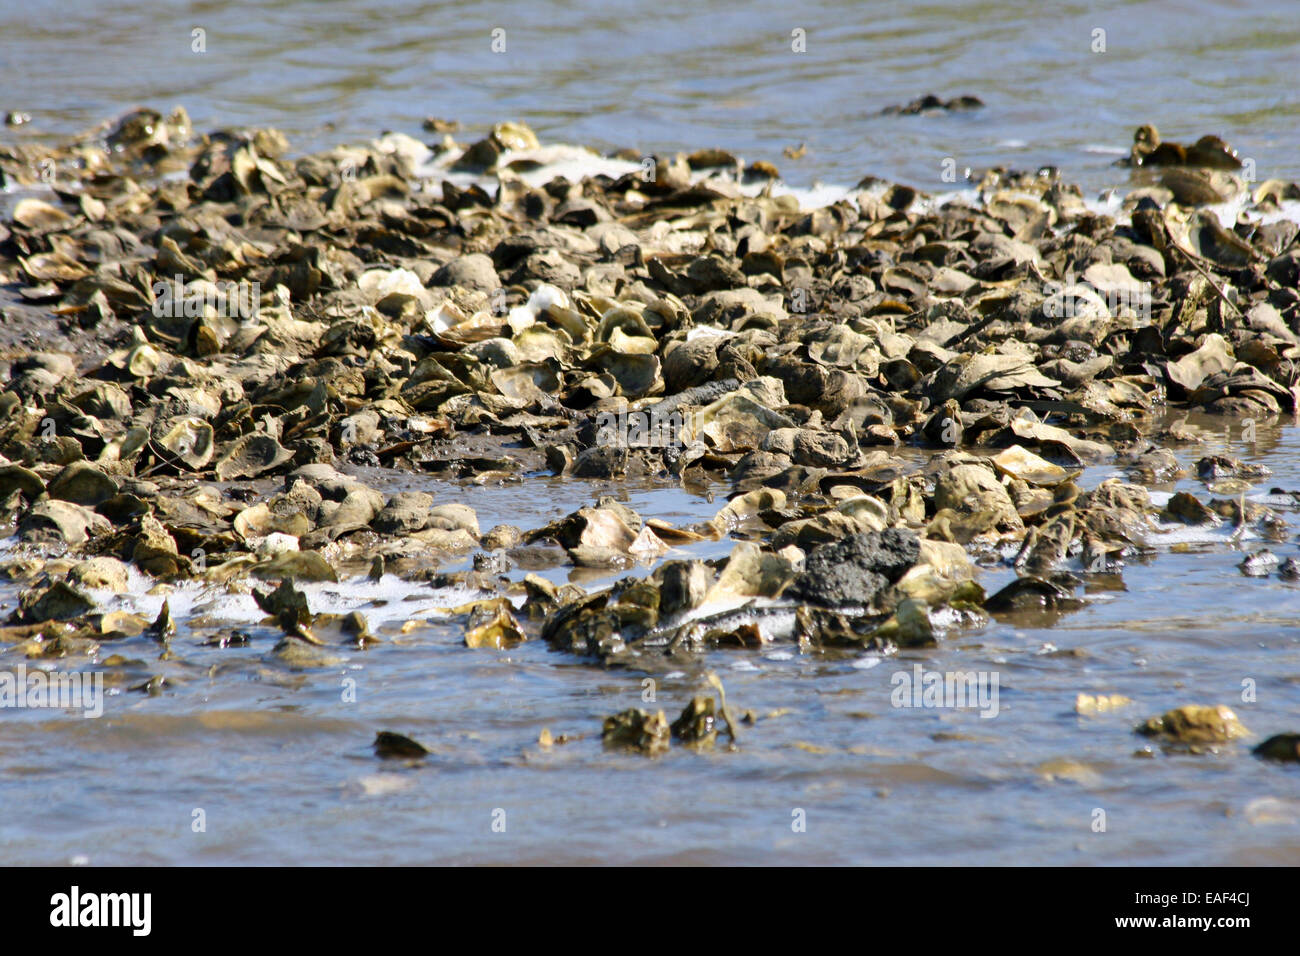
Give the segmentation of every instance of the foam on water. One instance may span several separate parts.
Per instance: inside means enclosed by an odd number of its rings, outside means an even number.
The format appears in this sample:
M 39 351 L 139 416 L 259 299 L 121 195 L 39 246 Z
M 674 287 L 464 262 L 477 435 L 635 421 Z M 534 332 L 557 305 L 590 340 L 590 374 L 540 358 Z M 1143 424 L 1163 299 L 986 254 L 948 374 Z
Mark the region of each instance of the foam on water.
M 1086 143 L 1082 148 L 1084 152 L 1092 154 L 1103 155 L 1126 156 L 1129 154 L 1130 150 L 1109 144 L 1101 143 Z
M 1261 540 L 1261 536 L 1246 526 L 1236 526 L 1226 523 L 1218 525 L 1185 525 L 1159 521 L 1156 530 L 1151 533 L 1147 543 L 1167 549 L 1191 545 L 1217 545 L 1227 548 L 1238 542 Z
M 645 170 L 642 163 L 604 156 L 587 147 L 557 142 L 526 150 L 507 150 L 496 160 L 501 178 L 518 180 L 533 188 L 540 188 L 559 176 L 576 183 L 587 177 L 605 176 L 614 179 Z M 446 181 L 460 187 L 476 185 L 489 190 L 497 184 L 498 176 L 453 169 L 465 150 L 451 150 L 438 154 L 410 138 L 390 135 L 374 141 L 372 145 L 387 152 L 401 153 L 413 163 L 415 174 L 430 186 Z M 773 197 L 794 196 L 804 210 L 820 208 L 860 194 L 862 190 L 837 184 L 815 183 L 806 187 L 793 186 L 779 180 L 769 183 L 763 180 L 745 183 L 719 170 L 692 171 L 691 183 L 714 182 L 725 185 L 747 196 L 759 196 L 766 188 Z
M 439 588 L 420 587 L 391 574 L 375 582 L 363 575 L 334 582 L 298 582 L 295 586 L 304 594 L 313 613 L 342 615 L 359 610 L 373 629 L 414 619 L 448 620 L 454 608 L 500 595 L 461 585 Z M 268 617 L 252 595 L 229 591 L 224 585 L 197 581 L 178 582 L 163 593 L 149 577 L 128 564 L 128 591 L 123 594 L 101 589 L 87 589 L 87 593 L 102 612 L 125 611 L 153 620 L 167 600 L 172 618 L 184 624 L 194 619 L 222 625 L 257 625 Z M 274 584 L 253 580 L 253 587 L 269 591 Z M 523 596 L 513 597 L 515 605 L 523 604 Z
M 561 176 L 575 183 L 587 177 L 606 176 L 614 180 L 628 174 L 640 172 L 644 167 L 639 163 L 602 156 L 589 148 L 566 144 L 556 144 L 525 151 L 508 150 L 498 160 L 498 168 L 507 169 L 517 162 L 525 167 L 517 171 L 511 168 L 511 174 L 533 188 L 540 188 L 555 178 Z
M 604 156 L 588 148 L 569 144 L 552 144 L 529 150 L 507 151 L 498 159 L 498 167 L 504 170 L 512 163 L 524 164 L 522 169 L 505 171 L 503 176 L 519 180 L 536 189 L 561 176 L 575 183 L 594 175 L 615 178 L 644 170 L 643 164 Z M 793 196 L 802 210 L 810 211 L 843 201 L 881 195 L 888 186 L 881 184 L 866 188 L 816 182 L 806 187 L 791 186 L 783 181 L 743 183 L 724 171 L 706 170 L 692 172 L 692 183 L 717 182 L 748 196 L 757 196 L 767 190 L 772 197 Z M 461 187 L 475 184 L 489 190 L 499 182 L 495 175 L 451 170 L 464 151 L 451 150 L 438 155 L 407 136 L 399 149 L 389 136 L 374 142 L 376 147 L 402 152 L 414 161 L 417 174 L 429 188 L 444 180 Z M 1300 222 L 1300 200 L 1283 200 L 1277 210 L 1262 212 L 1247 209 L 1251 200 L 1249 189 L 1225 203 L 1201 207 L 1229 229 L 1244 212 L 1251 222 L 1266 224 L 1284 220 Z M 919 195 L 907 211 L 928 214 L 954 201 L 977 207 L 980 202 L 980 190 L 969 185 L 927 195 Z M 1122 208 L 1128 189 L 1116 186 L 1082 202 L 1091 213 L 1112 217 L 1120 224 L 1129 224 L 1129 216 Z M 1092 143 L 1089 152 L 1124 155 L 1126 150 Z

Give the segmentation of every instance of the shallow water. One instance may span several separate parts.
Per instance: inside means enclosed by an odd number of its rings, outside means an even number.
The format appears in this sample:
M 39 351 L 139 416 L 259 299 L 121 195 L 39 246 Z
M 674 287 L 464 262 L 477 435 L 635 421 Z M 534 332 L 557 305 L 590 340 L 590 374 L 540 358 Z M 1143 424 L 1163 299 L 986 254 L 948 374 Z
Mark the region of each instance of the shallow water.
M 456 596 L 394 579 L 305 586 L 314 611 L 360 609 L 387 642 L 320 669 L 291 671 L 269 654 L 278 638 L 247 597 L 211 600 L 183 587 L 171 597 L 178 617 L 240 627 L 251 637 L 245 647 L 199 648 L 197 635 L 181 631 L 184 665 L 159 663 L 157 646 L 143 637 L 103 647 L 133 660 L 98 720 L 50 710 L 7 710 L 0 724 L 0 862 L 17 863 L 594 863 L 1294 864 L 1300 861 L 1300 808 L 1295 769 L 1264 763 L 1248 753 L 1261 736 L 1296 729 L 1300 708 L 1300 586 L 1277 578 L 1247 579 L 1236 566 L 1259 539 L 1234 544 L 1226 527 L 1208 532 L 1168 529 L 1154 557 L 1129 562 L 1121 577 L 1094 576 L 1080 611 L 996 620 L 985 628 L 948 631 L 937 648 L 888 657 L 803 655 L 791 645 L 709 652 L 692 667 L 656 675 L 655 703 L 642 701 L 644 672 L 596 668 L 533 640 L 507 652 L 465 649 L 460 625 L 436 613 Z M 403 478 L 399 482 L 475 506 L 485 527 L 504 518 L 535 527 L 612 490 L 644 515 L 680 522 L 713 514 L 722 502 L 679 490 L 542 479 L 495 489 Z M 713 669 L 723 679 L 731 706 L 757 712 L 758 723 L 743 727 L 737 751 L 694 752 L 678 746 L 656 760 L 601 748 L 600 719 L 630 706 L 663 707 L 673 719 Z M 1133 733 L 1135 723 L 1171 707 L 1193 702 L 1231 705 L 1257 737 L 1209 756 L 1168 755 Z M 1209 447 L 1179 452 L 1185 465 L 1218 450 L 1270 466 L 1274 473 L 1249 492 L 1295 522 L 1297 509 L 1270 489 L 1300 489 L 1300 426 L 1260 427 L 1255 444 L 1215 437 Z M 919 664 L 929 670 L 997 673 L 999 711 L 892 707 L 893 676 Z M 434 752 L 418 766 L 376 759 L 369 745 L 380 728 L 411 734 Z M 1079 692 L 1123 694 L 1135 703 L 1111 715 L 1081 718 L 1073 710 Z M 124 687 L 159 672 L 170 684 L 155 698 Z M 545 751 L 536 743 L 542 727 L 576 738 Z M 1010 579 L 1011 571 L 993 566 L 980 573 L 989 590 Z M 693 557 L 726 553 L 724 541 L 683 550 Z M 156 594 L 121 602 L 151 613 L 162 601 Z M 1153 491 L 1208 491 L 1195 477 Z M 1296 554 L 1295 535 L 1271 546 L 1282 558 Z M 1090 487 L 1116 470 L 1094 467 L 1081 480 Z M 346 680 L 355 680 L 356 703 L 342 702 Z M 1255 681 L 1256 701 L 1241 700 L 1245 679 Z M 1106 812 L 1106 832 L 1092 831 L 1098 809 Z M 207 831 L 191 830 L 201 808 Z M 791 830 L 800 809 L 807 830 Z M 402 634 L 406 619 L 427 623 Z M 1203 420 L 1220 436 L 1225 423 Z M 14 587 L 0 592 L 12 608 Z
M 1127 183 L 1127 173 L 1110 165 L 1128 149 L 1135 127 L 1152 121 L 1167 138 L 1186 141 L 1217 132 L 1255 162 L 1258 178 L 1300 179 L 1300 107 L 1291 82 L 1300 26 L 1291 0 L 1091 0 L 1084 2 L 949 0 L 915 3 L 850 0 L 798 4 L 761 0 L 733 10 L 722 4 L 663 0 L 652 11 L 629 0 L 575 0 L 542 4 L 497 0 L 472 5 L 414 0 L 274 0 L 254 6 L 149 0 L 39 0 L 0 6 L 0 108 L 31 112 L 32 125 L 0 131 L 3 140 L 74 133 L 138 103 L 164 110 L 183 103 L 201 131 L 234 124 L 280 126 L 302 151 L 370 138 L 386 128 L 432 139 L 419 128 L 425 116 L 457 119 L 473 130 L 509 117 L 528 121 L 545 140 L 668 153 L 714 145 L 776 163 L 791 184 L 852 183 L 869 174 L 940 191 L 943 160 L 965 167 L 1057 165 L 1091 191 Z M 883 117 L 880 110 L 929 93 L 979 96 L 987 105 L 983 110 L 948 115 Z M 205 30 L 206 53 L 191 52 L 195 28 Z M 505 52 L 492 52 L 494 29 L 505 29 Z M 804 143 L 806 157 L 787 160 L 781 150 Z M 805 30 L 805 53 L 793 52 L 793 30 Z M 1096 30 L 1104 30 L 1105 52 L 1094 52 Z

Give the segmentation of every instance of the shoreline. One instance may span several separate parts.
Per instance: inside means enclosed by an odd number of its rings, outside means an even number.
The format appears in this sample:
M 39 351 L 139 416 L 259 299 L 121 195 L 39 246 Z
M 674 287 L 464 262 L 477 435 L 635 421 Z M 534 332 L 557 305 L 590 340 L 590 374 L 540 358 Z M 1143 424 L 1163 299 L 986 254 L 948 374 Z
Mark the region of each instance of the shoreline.
M 595 176 L 574 147 L 542 147 L 527 127 L 507 123 L 431 165 L 418 140 L 399 136 L 299 157 L 274 129 L 191 135 L 185 116 L 132 113 L 105 130 L 110 154 L 85 141 L 42 152 L 0 150 L 0 167 L 14 183 L 52 158 L 50 190 L 7 202 L 0 243 L 8 391 L 0 397 L 0 498 L 23 551 L 3 569 L 23 590 L 0 638 L 8 652 L 96 667 L 117 648 L 148 649 L 182 662 L 194 637 L 230 639 L 229 628 L 119 610 L 104 611 L 98 594 L 199 582 L 255 602 L 266 616 L 240 639 L 289 672 L 326 669 L 382 640 L 357 609 L 322 614 L 296 585 L 392 575 L 466 599 L 447 606 L 470 652 L 539 640 L 591 663 L 635 670 L 677 665 L 709 648 L 790 645 L 807 654 L 896 654 L 1026 613 L 1079 607 L 1078 589 L 1154 551 L 1161 527 L 1244 528 L 1281 551 L 1291 508 L 1248 501 L 1268 470 L 1214 451 L 1204 429 L 1166 416 L 1169 410 L 1218 416 L 1244 433 L 1295 417 L 1300 401 L 1298 187 L 1185 162 L 1162 168 L 1113 205 L 1114 218 L 1054 175 L 987 171 L 975 202 L 932 198 L 888 182 L 809 209 L 773 189 L 776 168 L 705 149 L 692 156 L 622 158 Z M 539 475 L 731 489 L 713 514 L 674 524 L 603 496 L 550 523 L 481 525 L 473 508 L 414 490 L 385 494 L 348 472 L 355 466 L 526 491 Z M 607 719 L 608 742 L 653 754 L 736 730 L 709 696 L 670 728 L 665 717 L 633 707 Z M 1188 701 L 1143 725 L 1165 746 L 1203 752 L 1242 737 L 1217 701 Z M 1186 472 L 1170 450 L 1207 446 L 1194 468 L 1206 492 L 1154 496 L 1146 486 Z M 561 567 L 617 574 L 642 565 L 650 572 L 589 591 L 532 573 Z M 1263 546 L 1246 556 L 1246 575 L 1300 576 L 1298 559 Z M 991 594 L 977 582 L 981 566 L 1015 571 L 1015 579 Z M 1079 483 L 1098 464 L 1121 469 L 1127 479 Z M 163 674 L 136 668 L 149 692 L 167 693 Z M 721 167 L 746 170 L 749 188 L 708 173 Z

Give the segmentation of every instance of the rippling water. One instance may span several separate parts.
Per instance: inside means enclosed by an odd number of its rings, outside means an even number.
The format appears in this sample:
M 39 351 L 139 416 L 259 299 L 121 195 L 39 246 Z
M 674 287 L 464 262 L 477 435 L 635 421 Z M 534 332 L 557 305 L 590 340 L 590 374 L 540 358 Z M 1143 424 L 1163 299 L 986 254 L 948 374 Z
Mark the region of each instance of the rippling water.
M 109 5 L 93 0 L 40 1 L 0 7 L 0 108 L 27 110 L 35 120 L 20 136 L 75 132 L 135 104 L 187 107 L 200 130 L 235 124 L 278 125 L 300 149 L 322 148 L 392 129 L 418 135 L 425 116 L 455 118 L 475 129 L 508 117 L 529 121 L 546 140 L 663 152 L 715 145 L 777 163 L 790 183 L 853 183 L 868 173 L 936 190 L 945 157 L 964 167 L 1057 165 L 1091 190 L 1124 183 L 1125 174 L 1111 165 L 1141 123 L 1152 122 L 1173 140 L 1218 132 L 1256 162 L 1258 178 L 1300 179 L 1300 103 L 1293 80 L 1300 28 L 1293 0 L 1131 0 L 896 3 L 876 0 L 809 3 L 757 0 L 735 10 L 696 0 L 663 0 L 650 7 L 628 0 L 454 3 L 411 0 L 276 0 L 256 5 L 127 0 Z M 881 109 L 928 93 L 977 95 L 988 105 L 980 111 L 936 116 L 881 116 Z M 803 160 L 784 159 L 782 149 L 804 143 L 809 149 Z M 195 28 L 205 30 L 206 53 L 192 53 Z M 505 52 L 493 53 L 493 30 L 504 29 Z M 793 52 L 795 30 L 804 31 L 806 53 Z M 1105 52 L 1094 52 L 1096 30 L 1104 30 Z
M 436 614 L 448 599 L 425 586 L 357 581 L 307 587 L 314 611 L 361 609 L 387 642 L 324 669 L 291 671 L 270 655 L 277 638 L 249 600 L 183 589 L 170 600 L 211 627 L 237 625 L 251 636 L 247 647 L 198 648 L 200 633 L 181 631 L 185 664 L 159 662 L 157 645 L 139 638 L 105 648 L 128 658 L 127 674 L 165 673 L 169 687 L 154 698 L 115 683 L 101 720 L 45 710 L 0 713 L 0 863 L 270 863 L 579 862 L 1244 864 L 1300 862 L 1300 807 L 1295 770 L 1257 761 L 1241 746 L 1212 757 L 1141 755 L 1135 722 L 1181 703 L 1229 703 L 1257 735 L 1300 729 L 1300 585 L 1239 572 L 1243 544 L 1220 532 L 1165 537 L 1159 555 L 1089 584 L 1087 605 L 1074 613 L 1000 619 L 895 659 L 802 655 L 790 647 L 710 652 L 691 668 L 657 674 L 657 706 L 674 716 L 715 669 L 733 706 L 760 714 L 735 752 L 674 750 L 654 761 L 601 749 L 600 718 L 642 702 L 643 673 L 595 668 L 533 641 L 507 652 L 466 650 L 461 629 Z M 424 116 L 456 117 L 473 129 L 506 117 L 527 120 L 547 140 L 668 151 L 714 145 L 778 163 L 791 183 L 850 182 L 871 173 L 937 190 L 944 156 L 969 166 L 1057 164 L 1094 190 L 1125 181 L 1111 164 L 1140 122 L 1154 122 L 1172 139 L 1222 133 L 1268 177 L 1300 178 L 1300 128 L 1293 76 L 1300 22 L 1290 2 L 751 3 L 740 13 L 697 2 L 443 3 L 270 2 L 251 10 L 221 3 L 68 2 L 0 8 L 0 108 L 31 111 L 32 125 L 2 132 L 5 140 L 73 133 L 135 104 L 186 105 L 200 130 L 234 123 L 279 125 L 304 151 L 393 129 L 419 135 Z M 477 508 L 483 528 L 502 521 L 533 528 L 612 492 L 643 514 L 682 523 L 714 514 L 708 490 L 542 480 L 490 489 L 388 476 L 387 490 L 416 486 Z M 999 673 L 1000 715 L 891 707 L 892 674 L 923 667 Z M 1255 490 L 1300 489 L 1300 427 L 1288 422 L 1225 449 L 1275 472 Z M 881 117 L 881 109 L 925 93 L 979 95 L 987 108 L 957 115 Z M 410 733 L 434 751 L 420 767 L 377 761 L 369 745 L 380 728 Z M 1072 710 L 1078 692 L 1125 694 L 1135 703 L 1113 715 L 1084 719 Z M 163 596 L 138 593 L 118 604 L 154 614 Z M 536 745 L 541 727 L 577 738 L 547 751 Z M 0 584 L 0 615 L 13 609 L 18 589 Z M 691 549 L 691 557 L 726 554 L 723 541 Z M 1011 574 L 992 567 L 981 578 L 991 591 Z M 807 53 L 791 52 L 791 30 L 806 29 Z M 192 28 L 205 29 L 207 53 L 191 53 Z M 495 27 L 506 28 L 506 53 L 490 50 Z M 1106 29 L 1106 53 L 1091 52 L 1095 28 Z M 806 158 L 784 159 L 781 148 L 802 143 Z M 15 648 L 0 645 L 0 667 L 16 663 Z M 1240 700 L 1246 679 L 1258 686 L 1254 703 Z M 356 681 L 356 703 L 342 702 L 346 680 Z M 806 813 L 806 833 L 791 830 L 796 810 Z M 1085 475 L 1089 486 L 1114 472 L 1102 467 Z M 1106 811 L 1106 833 L 1093 832 L 1097 809 Z M 1206 489 L 1193 479 L 1160 490 Z M 1294 523 L 1295 507 L 1268 499 Z M 1274 550 L 1294 557 L 1294 535 Z
M 1243 553 L 1264 543 L 1216 532 L 1170 532 L 1152 559 L 1131 562 L 1120 577 L 1094 577 L 1078 612 L 1001 618 L 980 629 L 949 632 L 937 648 L 890 657 L 801 655 L 792 645 L 710 652 L 689 668 L 658 672 L 655 704 L 642 701 L 644 672 L 592 667 L 534 640 L 507 652 L 467 650 L 459 627 L 434 612 L 449 599 L 424 585 L 364 582 L 303 586 L 315 611 L 361 609 L 386 642 L 327 668 L 294 671 L 273 658 L 277 629 L 263 626 L 251 600 L 182 589 L 170 598 L 181 619 L 238 624 L 251 636 L 247 647 L 199 648 L 197 634 L 181 631 L 184 665 L 160 663 L 157 645 L 142 637 L 104 647 L 131 660 L 97 721 L 54 711 L 5 711 L 0 719 L 0 802 L 0 861 L 11 863 L 417 863 L 430 862 L 1278 864 L 1300 862 L 1300 806 L 1294 769 L 1260 762 L 1245 745 L 1207 756 L 1166 756 L 1132 731 L 1145 717 L 1188 702 L 1227 703 L 1258 736 L 1295 729 L 1300 708 L 1300 586 L 1277 578 L 1248 579 L 1237 569 Z M 575 480 L 483 489 L 402 478 L 401 483 L 474 505 L 485 526 L 500 519 L 534 527 L 612 492 L 645 515 L 680 522 L 713 514 L 719 504 L 698 493 Z M 742 730 L 739 751 L 694 752 L 678 747 L 657 760 L 601 749 L 600 719 L 630 706 L 663 707 L 671 718 L 704 684 L 709 668 L 721 675 L 732 707 L 754 710 L 761 719 Z M 999 674 L 999 713 L 987 720 L 976 711 L 892 707 L 893 675 L 918 665 L 932 671 L 981 671 Z M 1253 493 L 1295 522 L 1297 509 L 1269 489 L 1300 489 L 1300 426 L 1259 428 L 1258 443 L 1225 442 L 1179 455 L 1185 465 L 1206 451 L 1226 451 L 1274 469 Z M 412 734 L 434 752 L 420 766 L 378 761 L 369 746 L 379 728 Z M 1121 693 L 1135 702 L 1110 716 L 1079 717 L 1073 699 L 1080 693 Z M 170 684 L 160 697 L 126 689 L 140 674 L 162 673 Z M 536 744 L 542 726 L 576 739 L 546 751 Z M 140 594 L 116 603 L 153 614 L 163 598 Z M 980 577 L 990 590 L 1011 578 L 1010 571 L 990 567 Z M 726 552 L 726 543 L 707 543 L 687 553 L 709 558 Z M 1207 489 L 1194 479 L 1153 488 L 1157 492 Z M 1089 486 L 1116 472 L 1095 467 L 1082 480 Z M 1273 549 L 1283 557 L 1296 554 L 1293 535 Z M 191 831 L 196 808 L 205 811 L 206 833 Z M 347 679 L 356 681 L 356 703 L 341 701 Z M 1241 701 L 1245 679 L 1255 681 L 1256 701 Z M 1091 829 L 1098 809 L 1106 811 L 1106 833 Z M 6 586 L 0 613 L 14 606 L 15 588 Z M 791 830 L 796 809 L 806 815 L 806 832 Z M 497 810 L 505 810 L 505 833 L 492 830 Z M 14 665 L 14 651 L 0 648 L 0 664 Z M 406 619 L 427 622 L 403 634 Z

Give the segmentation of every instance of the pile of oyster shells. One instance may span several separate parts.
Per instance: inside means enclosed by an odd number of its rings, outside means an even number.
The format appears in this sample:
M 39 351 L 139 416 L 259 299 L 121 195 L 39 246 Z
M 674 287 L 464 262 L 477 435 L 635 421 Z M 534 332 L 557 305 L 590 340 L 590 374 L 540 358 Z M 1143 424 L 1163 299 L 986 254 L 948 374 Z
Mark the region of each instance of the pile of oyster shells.
M 365 620 L 312 615 L 293 583 L 381 573 L 479 588 L 483 597 L 460 609 L 469 646 L 505 646 L 538 636 L 580 654 L 644 667 L 707 647 L 791 640 L 810 648 L 887 649 L 936 641 L 935 608 L 967 623 L 1026 607 L 1069 607 L 1082 574 L 1118 574 L 1161 521 L 1255 526 L 1276 542 L 1288 536 L 1283 516 L 1239 497 L 1261 470 L 1208 451 L 1197 466 L 1208 490 L 1156 507 L 1141 482 L 1169 480 L 1179 468 L 1170 446 L 1197 444 L 1209 433 L 1170 416 L 1171 408 L 1258 422 L 1295 415 L 1300 394 L 1300 226 L 1280 213 L 1300 192 L 1295 183 L 1247 181 L 1235 152 L 1214 136 L 1181 148 L 1143 126 L 1130 159 L 1136 186 L 1106 214 L 1052 171 L 988 170 L 964 197 L 946 201 L 870 178 L 834 205 L 809 210 L 775 188 L 776 168 L 713 150 L 671 157 L 614 156 L 628 172 L 529 185 L 547 154 L 527 127 L 507 122 L 469 145 L 389 134 L 370 144 L 295 158 L 276 130 L 193 131 L 186 115 L 139 110 L 64 145 L 0 147 L 0 183 L 8 192 L 0 235 L 6 353 L 0 405 L 0 518 L 22 543 L 3 570 L 26 590 L 0 638 L 30 656 L 95 655 L 119 641 L 169 640 L 176 624 L 102 613 L 96 595 L 128 588 L 128 563 L 165 586 L 193 579 L 246 593 L 262 580 L 279 586 L 257 595 L 296 667 L 331 640 L 366 645 Z M 348 470 L 373 465 L 467 483 L 524 482 L 530 472 L 687 485 L 728 482 L 735 492 L 710 521 L 678 528 L 603 498 L 544 528 L 480 527 L 472 508 L 422 492 L 380 493 Z M 545 545 L 559 562 L 602 569 L 655 568 L 595 592 L 507 574 L 518 551 Z M 973 581 L 975 561 L 1012 563 L 1017 582 L 989 596 Z M 1082 467 L 1115 462 L 1135 479 L 1079 488 Z M 724 560 L 692 559 L 696 542 L 735 539 Z M 1264 573 L 1300 574 L 1296 561 L 1260 559 Z M 470 555 L 476 570 L 440 575 L 438 565 Z

